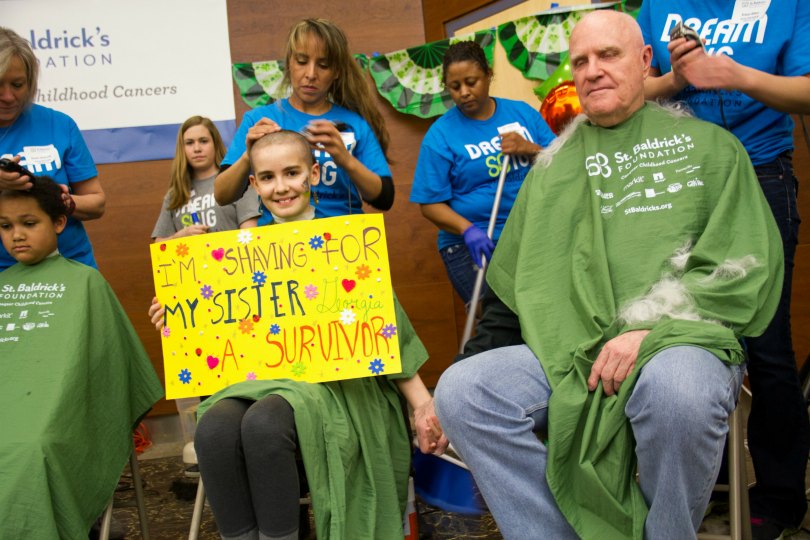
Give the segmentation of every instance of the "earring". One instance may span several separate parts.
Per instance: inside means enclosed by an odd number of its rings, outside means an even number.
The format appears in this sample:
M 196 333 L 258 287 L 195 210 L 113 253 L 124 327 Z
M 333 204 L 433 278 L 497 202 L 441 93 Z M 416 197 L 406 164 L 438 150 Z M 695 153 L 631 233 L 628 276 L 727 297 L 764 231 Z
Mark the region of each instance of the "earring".
M 319 201 L 317 193 L 313 188 L 312 193 L 312 194 L 314 201 L 314 202 L 317 206 L 319 203 Z

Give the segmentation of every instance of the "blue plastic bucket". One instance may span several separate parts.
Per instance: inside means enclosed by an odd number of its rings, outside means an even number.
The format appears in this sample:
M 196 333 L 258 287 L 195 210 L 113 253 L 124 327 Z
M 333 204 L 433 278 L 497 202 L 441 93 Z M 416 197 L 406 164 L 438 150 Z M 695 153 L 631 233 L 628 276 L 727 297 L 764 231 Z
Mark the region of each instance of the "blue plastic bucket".
M 415 449 L 413 456 L 414 480 L 415 491 L 423 501 L 431 505 L 450 512 L 479 515 L 484 513 L 486 507 L 470 472 L 463 468 L 430 454 L 424 454 Z

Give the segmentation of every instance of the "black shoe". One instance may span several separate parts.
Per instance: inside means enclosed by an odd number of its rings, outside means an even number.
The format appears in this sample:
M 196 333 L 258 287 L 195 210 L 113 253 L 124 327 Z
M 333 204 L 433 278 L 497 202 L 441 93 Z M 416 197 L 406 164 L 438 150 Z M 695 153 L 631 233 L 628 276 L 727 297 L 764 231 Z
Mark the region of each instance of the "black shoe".
M 786 527 L 768 518 L 751 517 L 751 527 L 753 540 L 781 540 L 786 539 L 799 532 L 799 528 Z
M 111 520 L 109 536 L 109 540 L 124 540 L 126 536 L 126 532 L 122 523 L 113 516 L 112 515 Z M 90 540 L 99 540 L 103 515 L 97 519 L 96 522 L 92 525 L 91 530 L 88 536 Z

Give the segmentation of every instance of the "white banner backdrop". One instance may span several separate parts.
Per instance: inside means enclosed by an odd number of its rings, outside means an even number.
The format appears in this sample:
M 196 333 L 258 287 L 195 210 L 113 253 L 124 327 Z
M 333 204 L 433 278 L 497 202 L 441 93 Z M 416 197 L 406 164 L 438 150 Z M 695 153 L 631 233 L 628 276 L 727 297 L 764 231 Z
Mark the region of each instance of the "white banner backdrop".
M 135 2 L 118 0 L 1 0 L 2 25 L 9 27 L 29 41 L 40 62 L 39 86 L 36 103 L 67 113 L 77 122 L 97 163 L 105 163 L 169 158 L 173 156 L 177 128 L 187 117 L 197 114 L 207 116 L 216 122 L 227 144 L 233 136 L 235 125 L 226 0 L 140 0 Z

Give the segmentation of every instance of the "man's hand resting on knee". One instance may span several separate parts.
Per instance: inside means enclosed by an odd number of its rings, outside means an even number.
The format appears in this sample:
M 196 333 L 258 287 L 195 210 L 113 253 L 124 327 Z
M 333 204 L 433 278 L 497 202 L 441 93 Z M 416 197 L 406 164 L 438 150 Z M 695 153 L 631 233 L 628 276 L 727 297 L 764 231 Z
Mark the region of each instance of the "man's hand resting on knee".
M 606 395 L 614 395 L 619 389 L 622 383 L 633 370 L 642 341 L 649 334 L 650 330 L 634 330 L 622 334 L 608 341 L 601 350 L 592 367 L 588 381 L 588 389 L 593 392 L 597 387 L 599 380 L 603 381 L 603 388 Z

